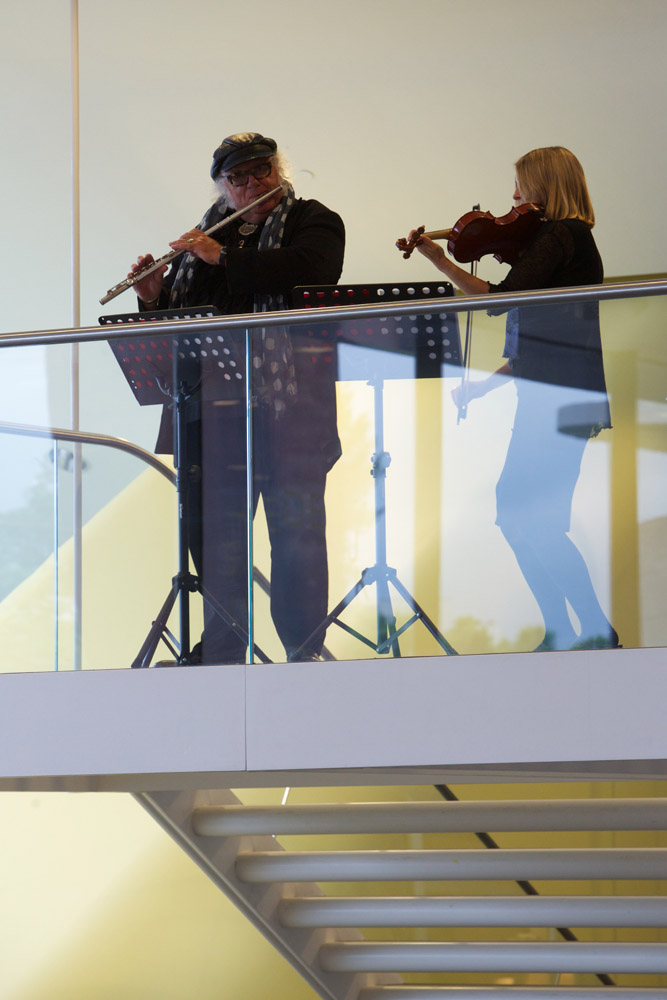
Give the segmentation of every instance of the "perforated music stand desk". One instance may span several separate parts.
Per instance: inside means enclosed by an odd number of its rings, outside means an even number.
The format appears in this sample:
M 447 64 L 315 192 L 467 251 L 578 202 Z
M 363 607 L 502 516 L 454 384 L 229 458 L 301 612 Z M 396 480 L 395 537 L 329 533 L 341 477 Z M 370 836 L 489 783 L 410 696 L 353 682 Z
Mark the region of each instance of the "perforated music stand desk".
M 108 341 L 109 345 L 138 403 L 143 406 L 172 402 L 174 417 L 174 455 L 178 504 L 178 571 L 172 581 L 172 587 L 131 667 L 149 667 L 160 640 L 164 641 L 179 663 L 187 662 L 190 651 L 189 593 L 199 592 L 204 600 L 247 645 L 249 635 L 204 586 L 200 578 L 189 572 L 189 537 L 187 515 L 186 479 L 189 466 L 185 428 L 185 405 L 195 392 L 200 391 L 203 399 L 239 398 L 245 387 L 245 355 L 232 331 L 222 330 L 212 333 L 170 334 L 167 328 L 159 329 L 161 320 L 192 319 L 220 315 L 215 307 L 203 306 L 102 316 L 98 319 L 102 326 L 124 327 L 127 332 L 122 339 Z M 180 595 L 180 644 L 168 630 L 167 622 L 174 605 Z M 253 647 L 261 662 L 272 662 L 255 643 Z M 178 653 L 172 643 L 180 645 Z
M 461 352 L 457 313 L 439 310 L 431 314 L 409 314 L 409 303 L 431 298 L 452 297 L 455 291 L 449 282 L 423 282 L 368 285 L 306 286 L 293 289 L 294 306 L 316 309 L 320 307 L 405 303 L 405 313 L 400 316 L 371 317 L 318 324 L 314 315 L 313 326 L 307 328 L 308 336 L 338 344 L 353 344 L 378 352 L 378 362 L 383 352 L 407 355 L 416 359 L 412 378 L 441 377 L 444 365 L 461 366 Z M 400 656 L 399 637 L 417 621 L 421 622 L 447 654 L 456 656 L 456 651 L 399 579 L 396 570 L 387 564 L 387 553 L 385 480 L 391 457 L 384 447 L 384 376 L 381 363 L 376 363 L 370 378 L 368 370 L 355 372 L 353 363 L 346 371 L 338 371 L 338 378 L 364 378 L 374 389 L 374 453 L 371 459 L 371 475 L 374 481 L 375 519 L 375 564 L 363 570 L 359 579 L 300 648 L 310 648 L 313 641 L 321 636 L 331 624 L 335 624 L 380 654 L 392 651 L 393 656 Z M 362 590 L 374 583 L 376 587 L 377 637 L 375 642 L 340 620 L 340 616 Z M 390 582 L 412 611 L 412 617 L 398 629 L 389 588 Z M 293 658 L 298 660 L 298 650 Z

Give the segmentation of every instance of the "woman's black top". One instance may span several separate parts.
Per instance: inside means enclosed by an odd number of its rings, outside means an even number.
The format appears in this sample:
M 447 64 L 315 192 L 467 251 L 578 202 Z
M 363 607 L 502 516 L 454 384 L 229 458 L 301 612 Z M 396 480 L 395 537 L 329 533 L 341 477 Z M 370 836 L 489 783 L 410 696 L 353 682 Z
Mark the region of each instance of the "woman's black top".
M 598 301 L 582 301 L 536 306 L 521 306 L 518 311 L 518 336 L 517 353 L 512 363 L 513 375 L 517 377 L 606 393 L 600 334 Z M 590 227 L 581 220 L 568 219 L 557 222 L 545 222 L 538 235 L 502 282 L 488 286 L 491 292 L 513 292 L 600 284 L 603 279 L 603 265 Z M 602 425 L 610 426 L 607 418 Z

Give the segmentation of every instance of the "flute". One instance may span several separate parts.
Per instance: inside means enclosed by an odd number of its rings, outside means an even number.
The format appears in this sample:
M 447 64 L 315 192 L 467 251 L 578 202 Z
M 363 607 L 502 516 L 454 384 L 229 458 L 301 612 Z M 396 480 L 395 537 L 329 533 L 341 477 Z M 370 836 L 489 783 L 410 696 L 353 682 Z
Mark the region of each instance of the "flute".
M 141 280 L 187 251 L 183 250 L 172 250 L 138 271 L 128 276 L 122 281 L 112 287 L 99 301 L 103 305 L 133 286 Z M 222 228 L 274 196 L 278 192 L 283 190 L 280 185 L 256 199 L 244 207 L 204 231 L 204 235 L 209 235 Z

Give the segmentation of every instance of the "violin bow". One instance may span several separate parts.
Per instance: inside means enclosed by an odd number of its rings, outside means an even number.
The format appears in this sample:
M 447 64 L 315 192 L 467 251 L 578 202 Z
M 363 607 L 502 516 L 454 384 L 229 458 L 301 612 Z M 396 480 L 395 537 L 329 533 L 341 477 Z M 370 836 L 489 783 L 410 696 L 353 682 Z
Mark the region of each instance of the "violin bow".
M 463 390 L 469 380 L 472 337 L 473 314 L 469 309 L 467 313 L 466 327 L 461 382 L 461 389 Z M 458 407 L 457 425 L 467 417 L 467 401 Z M 477 260 L 471 261 L 470 272 L 473 276 L 477 274 Z M 473 206 L 472 211 L 480 211 L 480 203 Z

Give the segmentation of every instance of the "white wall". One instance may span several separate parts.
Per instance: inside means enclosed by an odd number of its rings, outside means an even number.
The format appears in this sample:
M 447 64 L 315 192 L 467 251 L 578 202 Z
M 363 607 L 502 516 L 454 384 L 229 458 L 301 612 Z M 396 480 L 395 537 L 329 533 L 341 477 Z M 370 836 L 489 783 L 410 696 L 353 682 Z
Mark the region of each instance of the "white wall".
M 136 252 L 166 252 L 168 241 L 199 218 L 208 201 L 210 153 L 225 134 L 250 127 L 277 136 L 293 160 L 298 191 L 321 198 L 343 213 L 350 233 L 345 275 L 348 280 L 397 279 L 419 265 L 404 263 L 392 245 L 397 236 L 421 220 L 432 228 L 451 224 L 476 201 L 499 214 L 511 204 L 514 158 L 532 146 L 559 143 L 571 146 L 586 166 L 599 218 L 598 233 L 610 275 L 667 271 L 667 248 L 661 237 L 666 139 L 663 110 L 666 76 L 663 43 L 667 26 L 667 7 L 662 0 L 504 0 L 463 4 L 449 0 L 288 0 L 280 5 L 262 0 L 247 5 L 216 0 L 115 0 L 112 8 L 103 0 L 80 0 L 83 321 L 96 322 L 99 296 L 121 277 Z M 3 330 L 64 325 L 68 319 L 70 157 L 69 0 L 4 0 L 0 13 L 4 238 L 1 251 L 5 279 Z M 106 308 L 131 305 L 129 295 Z
M 485 0 L 469 5 L 447 0 L 322 0 L 290 0 L 280 5 L 261 0 L 248 6 L 204 0 L 186 4 L 171 0 L 117 1 L 110 19 L 102 1 L 81 3 L 84 247 L 84 316 L 96 316 L 95 296 L 121 277 L 135 252 L 166 249 L 167 241 L 197 220 L 208 199 L 210 153 L 224 135 L 248 127 L 277 137 L 293 160 L 298 191 L 319 197 L 344 215 L 349 234 L 345 273 L 346 280 L 395 280 L 415 273 L 425 262 L 406 264 L 394 248 L 395 238 L 422 221 L 431 229 L 450 225 L 477 201 L 498 215 L 511 207 L 514 160 L 530 147 L 565 144 L 577 153 L 586 167 L 600 221 L 598 231 L 609 274 L 667 271 L 667 255 L 660 224 L 666 142 L 662 113 L 666 81 L 662 45 L 667 27 L 667 8 L 661 0 L 561 0 Z

